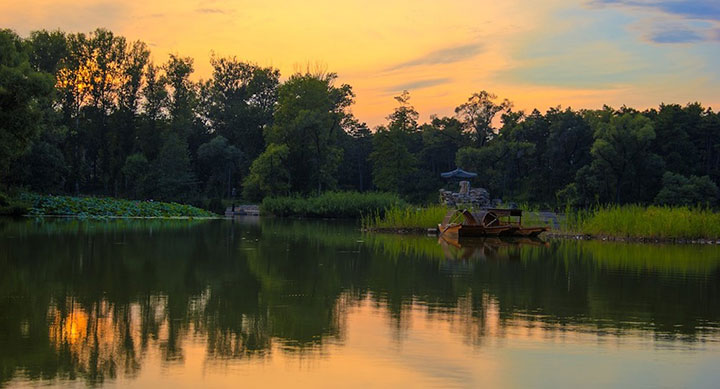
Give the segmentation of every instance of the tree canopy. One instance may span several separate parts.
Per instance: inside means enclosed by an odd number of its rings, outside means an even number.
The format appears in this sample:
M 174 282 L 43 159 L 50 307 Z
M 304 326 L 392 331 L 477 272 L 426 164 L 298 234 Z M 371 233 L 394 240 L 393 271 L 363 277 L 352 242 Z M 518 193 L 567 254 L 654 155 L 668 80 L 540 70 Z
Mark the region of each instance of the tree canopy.
M 98 195 L 183 201 L 203 205 L 241 192 L 247 201 L 259 201 L 265 196 L 294 194 L 305 195 L 331 190 L 384 191 L 400 194 L 408 201 L 419 203 L 437 202 L 437 190 L 448 183 L 439 174 L 459 167 L 479 173 L 471 184 L 487 188 L 494 198 L 553 207 L 619 203 L 698 204 L 717 207 L 720 178 L 720 115 L 696 101 L 685 105 L 665 103 L 642 112 L 628 107 L 574 110 L 557 106 L 544 112 L 514 110 L 512 102 L 483 89 L 472 94 L 447 116 L 431 115 L 424 123 L 407 90 L 394 97 L 397 105 L 382 124 L 372 129 L 352 114 L 355 95 L 350 85 L 339 83 L 337 73 L 308 69 L 282 79 L 279 71 L 233 57 L 210 57 L 212 72 L 207 79 L 196 80 L 196 59 L 172 53 L 164 62 L 152 63 L 149 46 L 140 41 L 132 42 L 103 28 L 87 33 L 66 33 L 59 31 L 36 31 L 23 38 L 8 30 L 0 30 L 0 179 L 3 187 L 16 186 L 39 192 Z

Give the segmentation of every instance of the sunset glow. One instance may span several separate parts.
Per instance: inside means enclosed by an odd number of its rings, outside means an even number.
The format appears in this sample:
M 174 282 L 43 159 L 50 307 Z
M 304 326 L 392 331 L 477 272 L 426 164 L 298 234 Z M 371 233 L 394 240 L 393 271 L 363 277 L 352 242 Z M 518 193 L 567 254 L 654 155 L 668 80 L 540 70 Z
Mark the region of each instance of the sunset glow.
M 280 69 L 284 78 L 311 63 L 338 73 L 340 82 L 352 84 L 357 97 L 353 110 L 357 117 L 373 126 L 380 124 L 396 104 L 392 97 L 407 88 L 423 121 L 432 114 L 447 115 L 475 91 L 489 90 L 514 102 L 517 110 L 544 109 L 558 104 L 579 108 L 600 108 L 604 104 L 641 108 L 654 107 L 662 102 L 683 104 L 695 100 L 711 106 L 720 104 L 718 66 L 720 62 L 720 7 L 713 2 L 603 0 L 579 1 L 552 0 L 532 4 L 520 1 L 495 2 L 458 0 L 450 2 L 420 1 L 353 1 L 340 3 L 324 0 L 283 4 L 225 0 L 211 1 L 135 2 L 31 0 L 23 3 L 3 1 L 0 23 L 24 36 L 37 29 L 58 29 L 71 32 L 88 32 L 102 26 L 131 39 L 149 43 L 155 63 L 166 62 L 169 52 L 195 58 L 195 78 L 207 78 L 210 73 L 210 55 L 229 56 Z

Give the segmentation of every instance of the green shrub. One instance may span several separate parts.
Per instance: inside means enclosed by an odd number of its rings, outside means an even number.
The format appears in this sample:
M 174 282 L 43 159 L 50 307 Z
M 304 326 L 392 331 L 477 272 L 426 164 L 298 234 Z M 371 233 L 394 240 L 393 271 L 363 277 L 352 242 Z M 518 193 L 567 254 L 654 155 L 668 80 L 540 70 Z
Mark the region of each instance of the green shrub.
M 6 194 L 0 192 L 0 216 L 14 216 L 12 217 L 21 216 L 27 214 L 29 211 L 30 204 L 24 201 L 18 200 L 12 198 Z
M 371 192 L 367 193 L 351 192 L 327 192 L 319 196 L 305 198 L 301 197 L 266 197 L 261 204 L 261 209 L 263 213 L 279 216 L 323 217 L 332 218 L 355 218 L 383 211 L 394 206 L 399 206 L 405 203 L 395 194 Z
M 221 199 L 217 198 L 213 198 L 208 201 L 206 206 L 204 208 L 216 214 L 224 215 L 225 211 L 226 208 Z

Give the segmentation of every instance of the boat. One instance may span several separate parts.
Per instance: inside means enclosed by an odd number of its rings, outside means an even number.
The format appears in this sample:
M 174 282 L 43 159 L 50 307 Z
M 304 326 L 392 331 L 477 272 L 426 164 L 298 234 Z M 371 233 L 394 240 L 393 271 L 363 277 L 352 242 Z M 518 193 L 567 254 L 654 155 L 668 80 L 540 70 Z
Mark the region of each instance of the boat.
M 490 237 L 494 236 L 501 237 L 505 236 L 526 237 L 536 237 L 550 228 L 546 227 L 523 227 L 521 223 L 522 219 L 522 210 L 518 209 L 511 209 L 490 208 L 473 211 L 467 209 L 459 210 L 450 210 L 438 226 L 438 231 L 439 235 L 453 235 L 459 238 L 464 237 Z

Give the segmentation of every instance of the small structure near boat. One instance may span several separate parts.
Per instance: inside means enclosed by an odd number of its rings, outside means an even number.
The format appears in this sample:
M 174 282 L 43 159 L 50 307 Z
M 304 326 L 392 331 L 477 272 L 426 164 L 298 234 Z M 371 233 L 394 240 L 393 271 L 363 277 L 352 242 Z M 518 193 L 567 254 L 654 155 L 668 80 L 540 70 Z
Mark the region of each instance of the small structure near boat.
M 508 236 L 536 237 L 541 233 L 548 230 L 548 227 L 523 227 L 521 223 L 522 221 L 522 210 L 518 209 L 505 209 L 492 208 L 488 209 L 484 209 L 474 212 L 466 209 L 460 210 L 449 210 L 442 222 L 438 226 L 438 231 L 439 235 L 452 235 L 458 238 L 467 237 Z
M 489 192 L 482 188 L 470 189 L 470 181 L 460 181 L 460 191 L 456 192 L 440 189 L 440 201 L 451 208 L 469 206 L 477 211 L 466 209 L 450 209 L 438 227 L 438 234 L 442 237 L 450 236 L 455 239 L 466 237 L 534 237 L 549 229 L 548 227 L 522 227 L 522 210 L 516 209 L 491 208 Z M 467 172 L 459 168 L 449 172 L 441 173 L 441 177 L 448 179 L 468 179 L 476 177 L 477 173 Z

